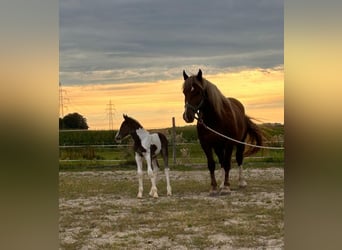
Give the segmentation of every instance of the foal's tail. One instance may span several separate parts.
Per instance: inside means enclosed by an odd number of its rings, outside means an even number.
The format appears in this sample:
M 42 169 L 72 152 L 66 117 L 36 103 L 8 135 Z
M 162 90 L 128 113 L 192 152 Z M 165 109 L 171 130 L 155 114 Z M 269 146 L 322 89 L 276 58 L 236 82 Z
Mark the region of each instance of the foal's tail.
M 164 167 L 167 168 L 169 168 L 168 163 L 168 141 L 165 135 L 161 133 L 158 133 L 159 139 L 160 137 L 161 145 L 161 152 L 163 159 L 164 163 Z
M 257 145 L 258 146 L 262 146 L 263 144 L 263 138 L 261 129 L 251 120 L 251 118 L 246 115 L 247 129 L 247 134 L 248 136 L 247 140 L 249 144 Z M 249 146 L 247 150 L 247 151 L 244 152 L 244 156 L 248 156 L 253 154 L 259 151 L 261 149 L 257 147 L 251 147 Z

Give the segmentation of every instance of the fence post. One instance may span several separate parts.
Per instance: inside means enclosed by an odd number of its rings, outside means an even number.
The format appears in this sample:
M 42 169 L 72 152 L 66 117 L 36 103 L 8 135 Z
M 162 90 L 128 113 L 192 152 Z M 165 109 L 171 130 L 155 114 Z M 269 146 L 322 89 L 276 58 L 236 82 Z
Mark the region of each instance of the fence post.
M 177 165 L 176 164 L 176 143 L 175 139 L 176 135 L 175 126 L 175 117 L 172 117 L 172 141 L 173 157 L 173 166 Z

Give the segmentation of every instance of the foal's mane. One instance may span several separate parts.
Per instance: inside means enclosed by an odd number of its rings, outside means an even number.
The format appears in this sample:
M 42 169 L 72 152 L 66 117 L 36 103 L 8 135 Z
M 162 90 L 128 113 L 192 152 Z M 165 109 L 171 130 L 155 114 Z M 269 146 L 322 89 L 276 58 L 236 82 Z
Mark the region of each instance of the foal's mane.
M 233 107 L 231 104 L 230 100 L 221 93 L 221 92 L 217 87 L 217 86 L 212 83 L 204 78 L 202 78 L 200 82 L 194 74 L 193 76 L 191 76 L 184 82 L 183 87 L 184 90 L 192 87 L 194 84 L 200 87 L 204 92 L 207 99 L 210 103 L 215 111 L 216 111 L 217 115 L 221 118 L 225 117 L 225 112 L 226 114 L 227 110 L 233 111 Z M 235 112 L 232 112 L 235 117 Z
M 138 121 L 133 118 L 126 115 L 124 115 L 124 117 L 125 121 L 129 123 L 129 125 L 133 125 L 138 126 L 138 127 L 143 128 L 143 127 Z

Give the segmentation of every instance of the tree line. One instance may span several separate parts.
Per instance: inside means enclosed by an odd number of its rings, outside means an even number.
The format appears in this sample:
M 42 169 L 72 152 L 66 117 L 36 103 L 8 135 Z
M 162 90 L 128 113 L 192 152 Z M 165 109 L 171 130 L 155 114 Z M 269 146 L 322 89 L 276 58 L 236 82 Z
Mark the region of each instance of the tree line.
M 89 128 L 86 118 L 84 117 L 80 114 L 75 112 L 76 113 L 72 113 L 68 114 L 62 118 L 59 118 L 59 128 L 60 130 L 65 129 L 82 129 L 86 130 Z

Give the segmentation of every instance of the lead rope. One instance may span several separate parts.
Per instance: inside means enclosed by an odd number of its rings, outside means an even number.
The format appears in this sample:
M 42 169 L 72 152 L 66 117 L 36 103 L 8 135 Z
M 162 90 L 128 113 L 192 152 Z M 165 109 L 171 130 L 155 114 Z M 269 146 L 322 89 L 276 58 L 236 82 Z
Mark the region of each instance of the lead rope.
M 205 124 L 202 119 L 200 119 L 195 116 L 195 119 L 200 123 L 207 129 L 216 134 L 222 137 L 235 142 L 241 144 L 249 146 L 254 147 L 265 149 L 279 150 L 283 150 L 285 148 L 283 147 L 274 147 L 262 146 L 251 144 L 245 142 L 239 141 L 228 136 L 222 134 L 216 131 Z

